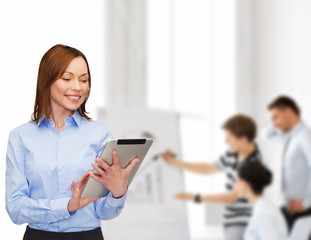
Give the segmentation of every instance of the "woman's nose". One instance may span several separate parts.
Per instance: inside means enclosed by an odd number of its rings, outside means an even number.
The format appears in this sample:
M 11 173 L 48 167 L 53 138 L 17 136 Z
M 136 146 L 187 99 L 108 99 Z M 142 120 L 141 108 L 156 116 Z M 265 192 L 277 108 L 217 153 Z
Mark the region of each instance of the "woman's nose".
M 72 90 L 77 90 L 75 91 L 81 90 L 81 88 L 80 83 L 78 79 L 74 79 L 72 82 L 72 87 L 71 85 Z

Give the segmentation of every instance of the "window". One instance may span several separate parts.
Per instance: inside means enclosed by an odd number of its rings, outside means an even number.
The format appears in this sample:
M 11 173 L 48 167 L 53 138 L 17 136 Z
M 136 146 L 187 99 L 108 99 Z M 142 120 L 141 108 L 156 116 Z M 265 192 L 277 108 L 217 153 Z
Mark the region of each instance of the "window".
M 148 108 L 154 108 L 172 110 L 180 113 L 181 144 L 183 152 L 183 159 L 190 161 L 214 161 L 225 148 L 220 125 L 226 118 L 235 112 L 235 6 L 234 1 L 224 0 L 169 0 L 148 0 L 147 51 L 147 73 Z M 186 191 L 210 193 L 220 191 L 223 187 L 223 176 L 203 178 L 187 172 L 186 177 Z M 204 205 L 199 206 L 188 204 L 190 233 L 193 238 L 206 236 Z

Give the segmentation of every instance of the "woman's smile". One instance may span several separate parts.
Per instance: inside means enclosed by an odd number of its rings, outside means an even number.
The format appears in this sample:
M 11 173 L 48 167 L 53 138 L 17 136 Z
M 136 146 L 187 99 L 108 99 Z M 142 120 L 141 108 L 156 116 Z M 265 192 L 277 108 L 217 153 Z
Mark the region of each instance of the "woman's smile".
M 69 95 L 69 94 L 64 96 L 70 101 L 75 103 L 79 102 L 80 98 L 81 100 L 81 95 Z

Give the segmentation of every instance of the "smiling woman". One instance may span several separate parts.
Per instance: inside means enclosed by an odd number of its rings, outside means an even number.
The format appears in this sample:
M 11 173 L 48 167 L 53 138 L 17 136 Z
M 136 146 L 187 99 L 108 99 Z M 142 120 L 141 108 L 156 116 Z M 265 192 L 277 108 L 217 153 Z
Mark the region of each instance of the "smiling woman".
M 49 113 L 50 105 L 51 104 L 56 107 L 67 106 L 72 110 L 77 109 L 81 115 L 87 119 L 91 119 L 86 114 L 85 105 L 89 96 L 91 85 L 91 77 L 88 62 L 83 53 L 76 49 L 63 45 L 58 44 L 51 48 L 42 58 L 39 69 L 37 81 L 37 87 L 35 104 L 32 119 L 38 123 L 39 119 L 42 114 L 49 115 L 54 113 Z M 65 99 L 70 100 L 72 104 L 70 105 Z
M 88 171 L 105 146 L 111 135 L 106 125 L 92 120 L 87 116 L 85 107 L 90 91 L 91 81 L 89 68 L 87 60 L 83 53 L 76 49 L 65 45 L 56 45 L 47 51 L 40 63 L 37 81 L 37 91 L 32 120 L 15 128 L 10 132 L 6 162 L 6 209 L 13 222 L 17 224 L 29 223 L 23 240 L 62 239 L 73 240 L 86 239 L 102 240 L 103 238 L 100 227 L 100 220 L 107 220 L 117 217 L 123 208 L 127 193 L 128 178 L 138 159 L 134 159 L 124 170 L 120 168 L 117 152 L 112 153 L 113 163 L 111 167 L 98 162 L 105 170 L 103 175 L 95 178 Z M 103 183 L 110 192 L 105 198 L 80 198 L 87 181 L 91 176 L 97 181 Z

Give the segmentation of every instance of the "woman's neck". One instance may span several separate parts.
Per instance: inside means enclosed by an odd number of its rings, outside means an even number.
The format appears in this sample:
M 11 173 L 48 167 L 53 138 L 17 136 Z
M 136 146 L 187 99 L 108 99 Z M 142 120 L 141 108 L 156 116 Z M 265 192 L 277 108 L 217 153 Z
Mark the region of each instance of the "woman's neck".
M 250 195 L 249 193 L 247 197 L 246 195 L 246 197 L 252 206 L 253 206 L 257 203 L 260 198 L 262 198 L 262 194 L 256 194 L 250 193 Z
M 254 152 L 256 148 L 255 144 L 252 142 L 251 142 L 247 144 L 243 149 L 238 152 L 238 160 L 241 161 L 242 161 L 247 158 L 250 154 Z
M 56 107 L 51 107 L 51 111 L 49 117 L 51 119 L 55 122 L 55 128 L 59 131 L 64 127 L 65 123 L 65 119 L 72 116 L 74 112 L 73 110 L 64 109 L 60 109 Z

